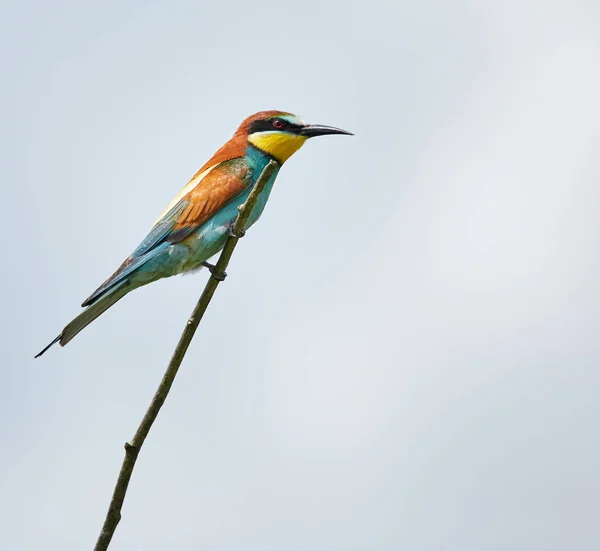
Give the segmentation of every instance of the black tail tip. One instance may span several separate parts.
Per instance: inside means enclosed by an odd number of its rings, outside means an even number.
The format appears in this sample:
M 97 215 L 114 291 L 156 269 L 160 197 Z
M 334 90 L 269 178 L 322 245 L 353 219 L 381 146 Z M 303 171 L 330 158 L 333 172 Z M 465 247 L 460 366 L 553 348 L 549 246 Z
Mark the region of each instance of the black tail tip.
M 50 348 L 55 344 L 59 342 L 61 338 L 61 335 L 59 335 L 42 350 L 36 355 L 35 354 L 34 358 L 37 358 L 41 356 Z

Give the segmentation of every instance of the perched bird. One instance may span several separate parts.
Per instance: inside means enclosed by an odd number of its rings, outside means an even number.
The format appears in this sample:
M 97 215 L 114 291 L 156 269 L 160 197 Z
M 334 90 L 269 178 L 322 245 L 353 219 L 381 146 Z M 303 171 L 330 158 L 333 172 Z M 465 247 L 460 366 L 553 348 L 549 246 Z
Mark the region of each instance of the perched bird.
M 166 209 L 143 241 L 112 275 L 81 304 L 87 309 L 70 322 L 54 340 L 34 357 L 39 357 L 57 342 L 63 347 L 89 324 L 132 290 L 162 278 L 205 267 L 214 268 L 206 261 L 224 247 L 230 228 L 238 213 L 238 207 L 245 201 L 265 166 L 273 159 L 277 164 L 276 170 L 261 193 L 246 225 L 246 230 L 260 217 L 270 194 L 275 179 L 281 166 L 311 137 L 332 134 L 352 134 L 344 130 L 328 126 L 307 124 L 292 114 L 275 110 L 259 112 L 245 119 L 235 133 L 192 178 Z

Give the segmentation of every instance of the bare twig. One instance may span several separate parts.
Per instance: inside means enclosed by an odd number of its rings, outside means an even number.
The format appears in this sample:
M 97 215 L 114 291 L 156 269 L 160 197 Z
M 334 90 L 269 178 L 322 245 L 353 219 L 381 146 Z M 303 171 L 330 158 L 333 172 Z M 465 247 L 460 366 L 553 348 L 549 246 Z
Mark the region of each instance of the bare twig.
M 149 406 L 132 440 L 125 444 L 125 455 L 101 533 L 98 538 L 94 551 L 105 551 L 108 547 L 121 517 L 121 511 L 128 486 L 139 452 L 166 398 L 191 341 L 219 283 L 223 280 L 223 275 L 239 239 L 244 233 L 244 229 L 259 195 L 275 171 L 276 163 L 272 160 L 263 170 L 247 199 L 241 207 L 225 245 L 206 285 L 187 323 L 163 377 Z

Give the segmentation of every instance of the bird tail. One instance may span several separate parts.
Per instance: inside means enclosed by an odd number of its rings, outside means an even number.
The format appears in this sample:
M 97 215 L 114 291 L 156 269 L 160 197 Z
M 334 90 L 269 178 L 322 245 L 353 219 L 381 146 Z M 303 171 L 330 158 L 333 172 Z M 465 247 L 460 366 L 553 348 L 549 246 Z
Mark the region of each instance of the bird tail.
M 88 307 L 78 316 L 71 321 L 56 338 L 34 357 L 37 358 L 46 352 L 52 346 L 58 342 L 63 347 L 69 342 L 82 330 L 127 294 L 132 288 L 128 281 L 124 281 Z

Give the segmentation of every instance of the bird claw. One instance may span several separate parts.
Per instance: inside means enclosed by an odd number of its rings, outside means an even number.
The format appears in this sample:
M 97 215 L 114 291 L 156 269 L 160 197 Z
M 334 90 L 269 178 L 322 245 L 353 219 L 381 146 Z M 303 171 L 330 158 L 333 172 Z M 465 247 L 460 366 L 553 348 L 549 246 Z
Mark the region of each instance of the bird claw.
M 232 224 L 229 228 L 229 235 L 231 236 L 239 239 L 245 236 L 246 231 L 242 229 L 238 232 L 235 231 L 233 226 Z
M 205 261 L 206 262 L 202 262 L 202 266 L 206 267 L 209 271 L 214 279 L 221 282 L 224 281 L 227 276 L 227 274 L 225 271 L 221 272 L 217 272 L 216 270 L 216 266 L 213 264 L 209 263 Z

